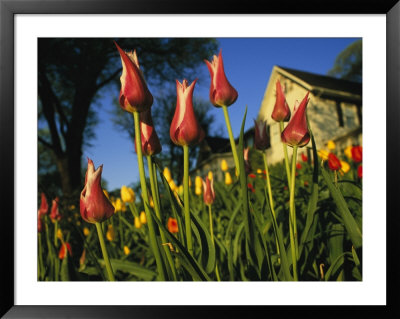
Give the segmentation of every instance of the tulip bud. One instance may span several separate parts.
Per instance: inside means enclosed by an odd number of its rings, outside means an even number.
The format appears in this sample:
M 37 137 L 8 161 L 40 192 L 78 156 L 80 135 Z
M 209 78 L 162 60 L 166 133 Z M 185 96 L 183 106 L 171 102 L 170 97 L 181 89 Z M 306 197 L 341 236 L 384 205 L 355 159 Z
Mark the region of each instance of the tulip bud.
M 341 165 L 341 170 L 344 174 L 345 173 L 349 172 L 350 168 L 350 166 L 347 162 L 343 161 L 340 161 Z
M 147 222 L 147 220 L 146 215 L 144 211 L 143 210 L 140 214 L 139 219 L 140 219 L 140 223 L 142 224 L 146 224 Z
M 229 169 L 228 165 L 225 159 L 224 158 L 221 162 L 221 170 L 225 172 Z
M 202 188 L 203 182 L 201 177 L 200 176 L 196 176 L 195 181 L 195 187 L 198 188 Z
M 183 185 L 180 185 L 178 188 L 177 192 L 179 196 L 183 196 L 184 194 L 184 189 Z
M 360 146 L 353 146 L 351 150 L 352 158 L 355 163 L 359 163 L 362 162 L 362 147 Z
M 303 162 L 307 162 L 308 160 L 308 156 L 303 153 L 301 154 L 301 158 Z
M 271 116 L 274 121 L 280 122 L 285 121 L 289 121 L 291 114 L 288 104 L 287 104 L 283 90 L 279 81 L 277 81 L 276 84 L 276 100 L 274 108 Z
M 344 151 L 345 155 L 349 158 L 347 159 L 352 159 L 352 153 L 351 149 L 352 151 L 352 146 L 350 145 L 351 146 L 347 146 Z
M 84 237 L 85 235 L 87 237 L 90 233 L 89 229 L 86 227 L 84 227 L 83 230 Z
M 40 207 L 38 211 L 38 215 L 40 215 L 40 217 L 43 215 L 47 214 L 48 210 L 48 203 L 45 195 L 42 191 L 41 196 L 41 203 Z
M 330 151 L 335 150 L 336 146 L 337 145 L 333 142 L 335 141 L 329 140 L 327 143 L 327 147 Z
M 141 224 L 140 218 L 135 216 L 134 219 L 134 224 L 135 228 L 140 229 L 142 226 L 142 222 Z
M 211 82 L 209 95 L 211 103 L 215 106 L 218 107 L 226 106 L 227 107 L 233 104 L 237 100 L 238 96 L 237 92 L 229 82 L 226 77 L 223 64 L 222 54 L 222 50 L 220 50 L 218 57 L 215 54 L 212 61 L 204 60 L 207 66 L 210 73 L 211 78 Z
M 123 204 L 120 198 L 117 198 L 114 203 L 115 213 L 120 212 L 123 210 Z
M 231 185 L 232 183 L 232 178 L 229 172 L 225 172 L 225 184 L 227 185 Z
M 61 241 L 63 241 L 63 234 L 61 229 L 58 229 L 57 232 L 56 237 Z
M 63 243 L 60 248 L 58 257 L 62 260 L 63 259 L 66 257 L 67 251 L 71 257 L 72 255 L 72 251 L 71 247 L 69 243 Z
M 187 80 L 183 80 L 182 84 L 176 79 L 177 97 L 177 101 L 175 113 L 170 128 L 170 137 L 174 144 L 182 146 L 188 146 L 196 144 L 204 140 L 205 134 L 198 122 L 195 115 L 193 107 L 192 99 L 194 87 L 197 80 L 196 78 L 189 87 Z
M 260 150 L 264 150 L 268 148 L 270 144 L 267 134 L 267 126 L 265 121 L 258 120 L 260 121 L 254 121 L 255 125 L 254 145 L 256 149 Z
M 178 187 L 172 178 L 169 183 L 170 188 L 173 192 L 177 191 Z
M 198 197 L 199 196 L 202 194 L 202 187 L 195 187 L 195 193 Z
M 88 166 L 85 178 L 85 184 L 84 188 L 81 193 L 80 198 L 80 212 L 83 219 L 88 222 L 91 223 L 101 222 L 111 217 L 114 212 L 114 208 L 110 201 L 107 198 L 102 190 L 101 185 L 101 181 L 102 165 L 95 170 L 94 165 L 92 160 L 88 159 Z
M 107 228 L 106 236 L 107 240 L 112 241 L 115 239 L 115 232 L 113 227 L 110 223 L 110 225 L 108 225 L 108 230 Z
M 281 135 L 282 141 L 292 147 L 295 146 L 299 147 L 303 147 L 309 143 L 310 137 L 306 117 L 306 107 L 309 101 L 308 97 L 309 93 L 308 92 L 300 104 L 297 109 L 295 108 L 293 116 L 284 130 Z
M 325 161 L 328 160 L 329 156 L 330 153 L 326 150 L 321 149 L 321 150 L 318 151 L 318 155 L 322 158 L 321 159 Z
M 129 255 L 130 254 L 130 250 L 128 246 L 125 245 L 123 248 L 124 253 L 125 255 Z
M 208 175 L 208 179 L 213 180 L 213 175 L 212 171 L 209 171 L 207 177 Z M 202 182 L 203 184 L 203 181 Z
M 134 112 L 142 112 L 150 108 L 153 102 L 153 97 L 149 91 L 142 72 L 140 69 L 136 51 L 128 53 L 124 51 L 114 42 L 120 54 L 123 70 L 120 78 L 121 84 L 121 89 L 119 99 L 120 106 L 126 111 L 131 113 Z
M 341 164 L 339 159 L 332 153 L 330 153 L 328 157 L 328 165 L 330 169 L 335 171 L 340 169 L 341 168 Z
M 167 222 L 167 227 L 169 232 L 172 233 L 178 233 L 178 224 L 176 219 L 174 218 L 169 217 L 168 221 Z
M 140 123 L 141 139 L 142 151 L 143 155 L 148 156 L 154 155 L 160 153 L 162 149 L 158 136 L 154 128 L 151 115 L 151 109 L 146 110 L 140 113 Z M 135 145 L 135 151 L 137 151 L 136 148 L 136 142 Z
M 58 206 L 58 202 L 59 200 L 57 196 L 52 202 L 52 206 L 50 216 L 51 219 L 54 223 L 57 219 L 58 222 L 61 218 L 61 214 L 59 212 Z
M 163 174 L 167 182 L 169 183 L 172 179 L 171 173 L 169 169 L 167 168 L 169 167 L 165 167 L 163 171 Z
M 204 196 L 203 194 L 204 203 L 207 205 L 212 205 L 215 200 L 215 194 L 213 186 L 213 179 L 209 179 L 208 175 L 205 179 L 205 183 L 203 180 L 202 182 L 203 186 L 203 190 Z
M 136 199 L 135 193 L 134 193 L 133 189 L 128 187 L 124 185 L 123 185 L 120 192 L 121 194 L 121 198 L 124 203 L 134 203 Z

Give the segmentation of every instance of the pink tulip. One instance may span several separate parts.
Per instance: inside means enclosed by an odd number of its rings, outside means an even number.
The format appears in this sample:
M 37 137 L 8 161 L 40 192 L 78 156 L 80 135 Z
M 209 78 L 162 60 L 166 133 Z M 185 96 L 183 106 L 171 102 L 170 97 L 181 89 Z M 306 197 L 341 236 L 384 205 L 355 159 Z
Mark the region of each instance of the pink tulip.
M 81 193 L 80 198 L 80 212 L 83 219 L 88 222 L 91 223 L 101 222 L 109 218 L 113 215 L 114 211 L 114 207 L 108 199 L 104 193 L 101 187 L 101 181 L 102 165 L 95 170 L 94 165 L 92 160 L 88 158 L 88 166 L 85 178 L 85 184 L 84 188 Z
M 51 210 L 50 217 L 53 221 L 62 219 L 61 218 L 61 215 L 58 208 L 58 202 L 59 200 L 57 196 L 52 202 L 52 206 Z
M 306 115 L 306 107 L 309 101 L 308 97 L 309 93 L 307 93 L 303 100 L 297 108 L 295 107 L 293 116 L 281 135 L 282 141 L 290 146 L 294 146 L 303 147 L 308 144 L 310 139 L 310 135 L 308 129 Z
M 260 121 L 254 121 L 255 125 L 255 129 L 254 144 L 256 149 L 261 150 L 265 150 L 270 145 L 269 140 L 267 134 L 267 126 L 265 121 L 264 121 L 258 120 Z
M 150 108 L 153 103 L 153 97 L 148 88 L 142 72 L 140 69 L 136 51 L 130 52 L 126 52 L 121 49 L 116 42 L 114 42 L 120 54 L 123 68 L 121 78 L 120 76 L 121 88 L 119 99 L 120 106 L 127 112 L 142 112 Z
M 276 84 L 276 100 L 274 108 L 271 116 L 274 120 L 278 122 L 285 121 L 289 121 L 291 114 L 288 104 L 286 101 L 285 96 L 283 90 L 279 81 L 277 81 Z
M 151 108 L 145 111 L 140 113 L 140 127 L 141 135 L 142 151 L 145 156 L 157 154 L 161 152 L 162 148 L 157 134 L 154 128 L 151 115 Z M 135 144 L 135 152 L 136 150 L 136 142 Z
M 43 215 L 47 214 L 48 210 L 48 203 L 45 195 L 42 191 L 41 196 L 41 203 L 40 207 L 38 211 L 38 215 L 42 216 Z
M 218 57 L 215 54 L 212 61 L 204 60 L 209 70 L 211 77 L 210 93 L 209 94 L 211 103 L 216 107 L 229 106 L 235 102 L 238 96 L 237 92 L 232 86 L 227 79 L 224 71 L 222 55 L 222 50 L 220 50 Z
M 200 142 L 205 138 L 205 134 L 198 122 L 195 115 L 193 107 L 192 99 L 194 87 L 197 80 L 196 78 L 189 87 L 187 80 L 184 79 L 182 84 L 176 79 L 177 95 L 177 103 L 175 113 L 170 128 L 170 137 L 174 144 L 182 146 L 186 145 L 190 146 Z
M 207 175 L 204 182 L 204 180 L 202 180 L 203 188 L 203 195 L 204 203 L 207 205 L 211 205 L 214 203 L 215 199 L 215 194 L 213 186 L 213 179 L 210 180 Z

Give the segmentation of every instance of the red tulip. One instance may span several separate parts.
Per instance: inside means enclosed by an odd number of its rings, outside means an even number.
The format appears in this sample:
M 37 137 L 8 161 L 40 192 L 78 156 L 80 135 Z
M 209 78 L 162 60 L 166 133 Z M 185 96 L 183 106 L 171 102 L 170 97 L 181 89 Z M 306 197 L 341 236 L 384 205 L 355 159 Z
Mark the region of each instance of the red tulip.
M 37 225 L 39 234 L 40 233 L 43 231 L 43 222 L 42 222 L 40 213 L 38 211 L 38 218 Z
M 169 232 L 172 233 L 178 233 L 178 224 L 176 219 L 174 218 L 169 217 L 168 221 L 167 222 L 167 227 Z
M 310 139 L 310 135 L 308 129 L 306 117 L 306 107 L 309 101 L 308 97 L 309 93 L 308 92 L 298 107 L 294 109 L 294 113 L 293 116 L 281 135 L 282 141 L 290 146 L 294 146 L 303 147 L 308 144 Z
M 303 162 L 307 162 L 308 160 L 308 156 L 303 153 L 302 152 L 301 157 Z
M 43 215 L 47 214 L 48 210 L 48 203 L 45 195 L 42 191 L 41 196 L 41 203 L 40 207 L 38 211 L 38 215 L 42 216 Z
M 247 176 L 250 178 L 254 178 L 252 179 L 256 178 L 256 175 L 252 173 Z
M 351 148 L 352 158 L 355 163 L 359 163 L 362 162 L 362 146 L 355 146 Z
M 362 178 L 362 165 L 359 165 L 357 169 L 358 177 L 361 178 Z
M 296 169 L 300 170 L 302 167 L 301 163 L 296 163 Z
M 265 121 L 254 121 L 255 125 L 255 129 L 254 144 L 256 149 L 260 150 L 264 150 L 269 147 L 270 143 L 267 134 L 267 126 Z
M 203 195 L 204 203 L 207 205 L 211 205 L 214 203 L 215 199 L 215 194 L 213 186 L 213 179 L 210 180 L 207 175 L 204 182 L 204 180 L 202 180 L 203 188 Z
M 176 79 L 177 95 L 177 103 L 175 113 L 170 128 L 170 137 L 174 144 L 182 146 L 186 145 L 190 146 L 200 142 L 205 138 L 205 134 L 198 122 L 195 115 L 193 107 L 192 99 L 194 87 L 197 80 L 196 78 L 189 87 L 187 80 L 184 79 L 182 84 Z
M 211 103 L 216 107 L 229 106 L 235 102 L 238 96 L 237 92 L 232 86 L 227 79 L 224 71 L 222 55 L 222 50 L 220 50 L 218 57 L 215 54 L 212 61 L 204 60 L 207 66 L 210 73 L 211 79 L 210 92 L 209 94 Z
M 84 188 L 81 193 L 80 198 L 80 212 L 83 219 L 88 222 L 91 223 L 101 222 L 111 217 L 114 213 L 114 207 L 104 193 L 101 187 L 101 181 L 102 165 L 95 170 L 94 165 L 92 160 L 88 158 L 88 166 L 85 178 L 85 184 Z
M 339 170 L 342 166 L 339 159 L 332 153 L 329 153 L 328 160 L 328 165 L 330 169 L 335 171 Z
M 278 122 L 285 121 L 289 121 L 291 114 L 288 104 L 286 101 L 285 96 L 283 90 L 279 81 L 277 81 L 276 84 L 276 100 L 274 108 L 271 116 L 274 120 Z
M 58 257 L 62 260 L 63 259 L 66 257 L 67 252 L 69 252 L 69 255 L 72 256 L 72 251 L 71 247 L 69 243 L 63 243 L 60 248 Z
M 127 112 L 142 112 L 150 108 L 153 103 L 153 97 L 148 88 L 141 70 L 140 69 L 136 51 L 130 52 L 126 52 L 121 49 L 116 42 L 114 42 L 120 54 L 123 68 L 121 78 L 120 76 L 121 84 L 121 89 L 119 99 L 120 106 Z
M 151 109 L 149 109 L 140 113 L 140 127 L 141 135 L 142 151 L 145 156 L 157 154 L 161 152 L 162 148 L 157 134 L 154 128 L 151 115 Z M 135 151 L 136 149 L 136 142 L 135 144 Z
M 58 202 L 59 200 L 57 196 L 52 202 L 52 206 L 51 210 L 50 217 L 53 221 L 62 219 L 61 218 L 61 215 L 58 208 Z

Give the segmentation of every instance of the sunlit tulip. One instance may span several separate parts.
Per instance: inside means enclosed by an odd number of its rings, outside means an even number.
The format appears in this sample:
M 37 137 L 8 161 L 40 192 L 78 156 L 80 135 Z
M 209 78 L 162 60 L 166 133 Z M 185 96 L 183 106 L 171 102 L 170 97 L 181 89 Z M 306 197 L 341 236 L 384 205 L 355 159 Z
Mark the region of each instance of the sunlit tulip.
M 254 122 L 255 133 L 254 138 L 254 145 L 256 149 L 260 150 L 264 150 L 268 148 L 270 144 L 267 133 L 267 125 L 265 121 L 259 120 Z
M 309 100 L 308 97 L 309 93 L 307 93 L 303 100 L 297 108 L 295 108 L 293 116 L 284 130 L 281 135 L 282 141 L 290 146 L 304 147 L 309 143 L 310 139 L 310 135 L 308 129 L 306 117 L 306 108 Z
M 225 184 L 227 185 L 231 185 L 233 181 L 232 182 L 232 178 L 229 172 L 225 172 Z
M 184 188 L 183 185 L 179 185 L 177 192 L 179 196 L 183 196 L 184 192 Z
M 142 72 L 140 69 L 136 51 L 130 52 L 125 52 L 114 42 L 120 54 L 123 69 L 122 70 L 122 74 L 120 78 L 121 84 L 121 89 L 119 99 L 120 106 L 127 112 L 142 112 L 150 108 L 153 102 L 153 97 L 148 89 L 147 85 Z
M 215 200 L 215 194 L 213 186 L 213 179 L 209 179 L 208 175 L 205 179 L 205 181 L 202 181 L 203 187 L 203 195 L 204 203 L 207 205 L 212 205 Z
M 355 163 L 359 163 L 362 162 L 362 146 L 355 146 L 351 148 L 352 158 Z
M 66 257 L 67 251 L 71 257 L 72 255 L 72 251 L 71 247 L 69 243 L 63 243 L 60 248 L 58 257 L 62 260 L 63 259 Z
M 85 235 L 86 237 L 90 234 L 90 230 L 86 227 L 84 227 L 83 230 L 84 237 Z
M 221 170 L 225 172 L 229 169 L 227 162 L 224 158 L 221 162 Z
M 262 170 L 261 169 L 257 169 L 257 174 L 262 174 Z
M 154 127 L 151 115 L 151 109 L 141 112 L 139 116 L 140 120 L 141 144 L 142 142 L 142 154 L 145 156 L 149 156 L 157 154 L 161 152 L 162 148 L 160 141 Z M 136 148 L 136 142 L 135 145 L 135 151 L 137 151 Z
M 121 199 L 119 198 L 117 198 L 114 203 L 115 213 L 120 212 L 124 209 L 123 208 L 124 205 Z
M 38 211 L 38 215 L 41 217 L 43 215 L 47 214 L 48 212 L 49 207 L 48 204 L 45 194 L 42 191 L 41 196 L 41 203 L 40 207 Z
M 120 192 L 121 194 L 121 198 L 122 202 L 127 203 L 131 203 L 135 202 L 136 198 L 135 194 L 132 188 L 128 187 L 124 185 L 121 188 Z
M 328 165 L 330 169 L 336 171 L 340 169 L 341 167 L 341 163 L 339 159 L 332 153 L 330 153 L 328 157 Z
M 347 146 L 344 151 L 345 154 L 348 159 L 352 159 L 352 148 L 354 148 L 350 145 L 351 146 Z
M 209 95 L 211 103 L 216 107 L 229 106 L 235 102 L 238 96 L 237 92 L 232 86 L 227 79 L 225 73 L 223 63 L 222 54 L 222 50 L 220 50 L 218 57 L 215 54 L 212 61 L 204 60 L 207 66 L 210 73 L 211 78 L 211 82 Z
M 113 227 L 114 226 L 110 224 L 107 229 L 106 236 L 107 240 L 112 241 L 115 239 L 115 232 Z
M 178 187 L 172 178 L 169 182 L 170 189 L 174 192 L 178 190 Z
M 146 215 L 144 211 L 143 210 L 140 214 L 139 219 L 141 223 L 142 224 L 146 224 L 147 222 L 147 220 Z
M 322 158 L 321 159 L 325 161 L 328 160 L 330 152 L 329 154 L 329 151 L 322 149 L 318 151 L 318 155 Z
M 289 121 L 291 114 L 288 104 L 286 101 L 284 93 L 281 85 L 279 81 L 277 81 L 276 84 L 276 100 L 273 111 L 271 116 L 273 120 L 277 121 L 278 122 L 285 121 Z
M 207 176 L 209 176 L 207 177 L 211 180 L 213 180 L 213 175 L 212 171 L 209 171 Z
M 195 181 L 195 187 L 198 188 L 202 187 L 202 178 L 200 176 L 196 176 Z
M 188 146 L 196 144 L 202 141 L 205 137 L 205 133 L 199 124 L 195 115 L 193 107 L 192 99 L 194 87 L 197 80 L 194 80 L 189 87 L 187 80 L 183 80 L 182 84 L 176 79 L 177 97 L 177 101 L 176 108 L 170 128 L 170 137 L 174 144 L 182 146 Z
M 198 197 L 199 196 L 202 194 L 202 187 L 195 187 L 195 193 Z
M 129 255 L 130 254 L 130 250 L 128 246 L 125 245 L 123 248 L 124 253 L 125 255 Z
M 57 196 L 54 200 L 53 198 L 51 210 L 50 217 L 52 221 L 59 221 L 61 219 L 61 215 L 58 208 L 58 202 L 59 200 Z
M 102 165 L 95 170 L 94 165 L 92 160 L 88 159 L 88 166 L 85 178 L 85 184 L 84 188 L 81 193 L 80 198 L 80 212 L 83 219 L 88 222 L 91 223 L 101 222 L 111 217 L 114 212 L 114 208 L 110 201 L 107 198 L 102 190 L 101 185 L 101 181 Z
M 167 227 L 169 232 L 172 233 L 178 233 L 178 224 L 176 219 L 171 217 L 170 216 L 167 222 Z
M 330 140 L 327 142 L 327 146 L 328 150 L 333 151 L 331 150 L 335 150 L 336 146 L 337 145 L 333 142 L 335 141 Z
M 350 166 L 347 162 L 343 161 L 340 161 L 341 165 L 341 170 L 344 174 L 345 173 L 349 172 L 350 168 Z
M 168 167 L 165 167 L 163 171 L 163 174 L 167 182 L 169 183 L 172 179 L 171 173 Z
M 141 224 L 140 218 L 135 216 L 134 219 L 134 224 L 135 228 L 140 229 L 142 226 L 142 222 Z

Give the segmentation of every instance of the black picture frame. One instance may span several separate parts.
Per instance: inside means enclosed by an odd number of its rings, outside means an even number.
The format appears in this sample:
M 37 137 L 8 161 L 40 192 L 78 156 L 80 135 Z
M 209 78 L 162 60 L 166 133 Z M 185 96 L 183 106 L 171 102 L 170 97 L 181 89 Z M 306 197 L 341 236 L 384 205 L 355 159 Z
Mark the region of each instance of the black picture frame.
M 0 155 L 0 199 L 1 206 L 0 221 L 2 226 L 0 230 L 1 255 L 0 314 L 6 318 L 145 318 L 183 317 L 191 318 L 215 316 L 222 317 L 252 317 L 257 311 L 266 316 L 278 316 L 294 315 L 298 317 L 323 316 L 359 317 L 364 315 L 388 318 L 400 317 L 399 313 L 397 288 L 399 281 L 395 263 L 398 252 L 396 230 L 398 226 L 398 209 L 396 200 L 399 160 L 398 143 L 397 139 L 400 135 L 399 115 L 400 97 L 400 3 L 396 0 L 388 1 L 359 0 L 291 1 L 266 3 L 249 1 L 239 4 L 208 0 L 195 2 L 151 0 L 102 0 L 98 1 L 86 0 L 55 0 L 51 1 L 33 0 L 0 0 Z M 14 19 L 16 14 L 122 14 L 130 14 L 264 14 L 325 14 L 385 14 L 387 23 L 387 61 L 386 140 L 387 151 L 386 156 L 387 198 L 386 206 L 387 228 L 387 306 L 290 306 L 286 307 L 269 306 L 113 306 L 16 306 L 14 302 L 14 177 L 15 171 L 14 156 Z

